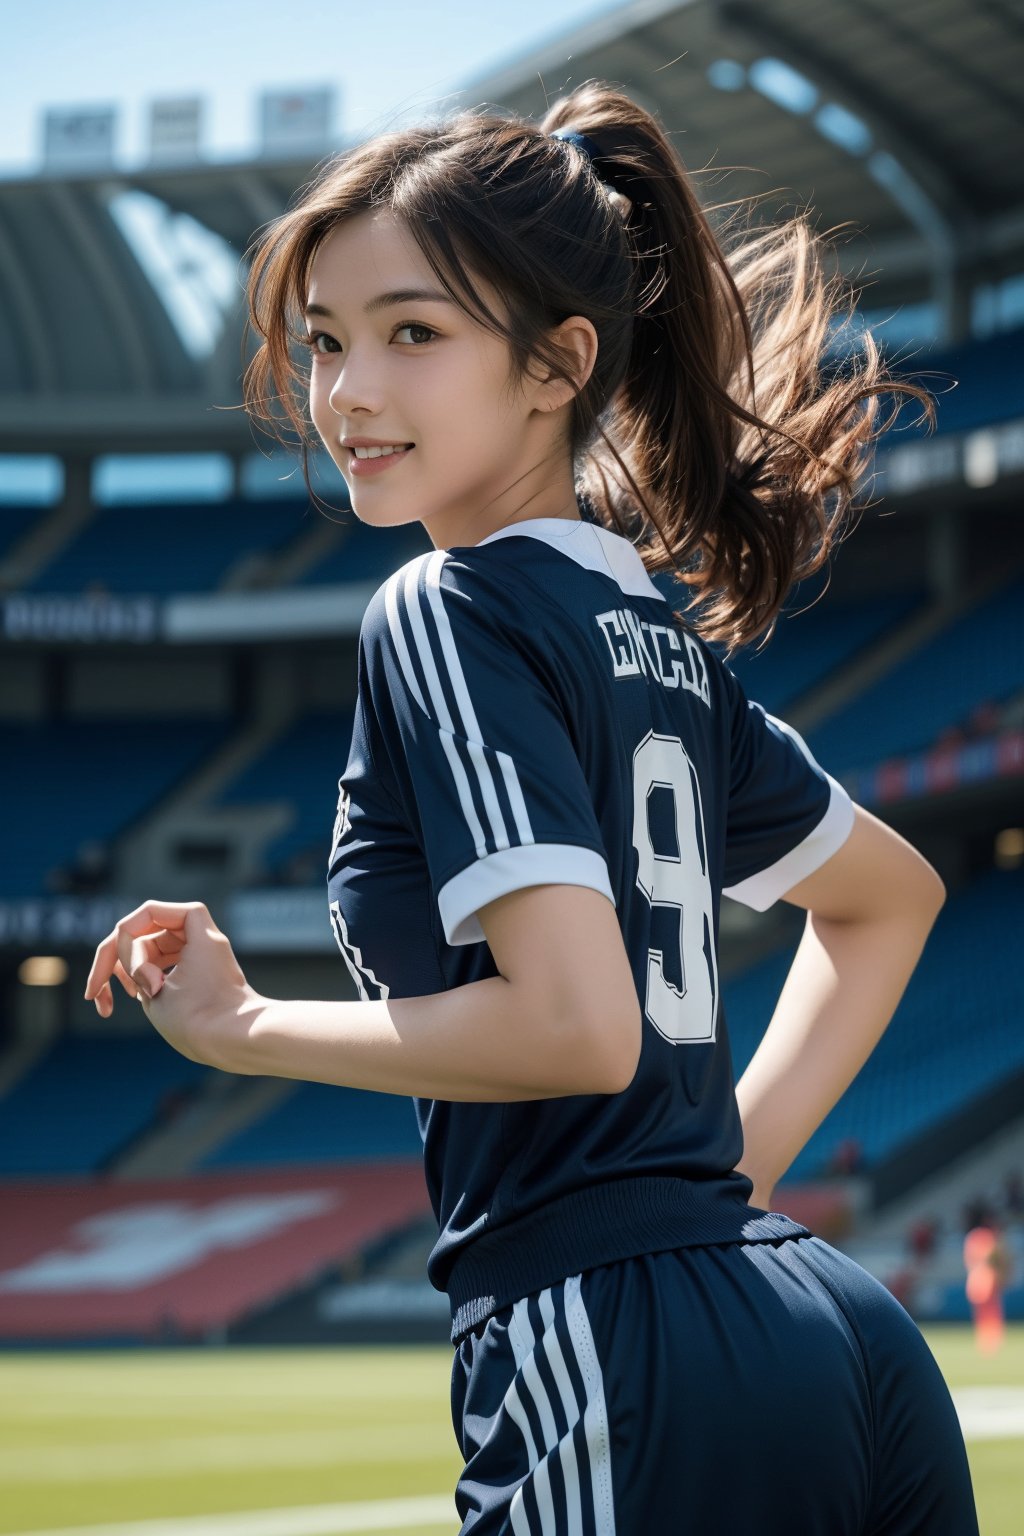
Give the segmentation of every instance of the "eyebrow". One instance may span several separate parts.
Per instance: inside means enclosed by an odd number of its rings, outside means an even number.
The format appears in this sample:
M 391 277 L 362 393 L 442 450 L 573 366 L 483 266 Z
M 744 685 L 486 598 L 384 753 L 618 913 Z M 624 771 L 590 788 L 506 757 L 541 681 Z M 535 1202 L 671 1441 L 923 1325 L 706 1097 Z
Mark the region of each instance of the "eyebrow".
M 369 300 L 364 307 L 366 313 L 375 313 L 385 308 L 401 304 L 423 302 L 441 302 L 449 304 L 453 302 L 448 295 L 440 291 L 423 289 L 408 288 L 382 293 Z M 335 318 L 327 307 L 316 304 L 308 304 L 303 314 Z

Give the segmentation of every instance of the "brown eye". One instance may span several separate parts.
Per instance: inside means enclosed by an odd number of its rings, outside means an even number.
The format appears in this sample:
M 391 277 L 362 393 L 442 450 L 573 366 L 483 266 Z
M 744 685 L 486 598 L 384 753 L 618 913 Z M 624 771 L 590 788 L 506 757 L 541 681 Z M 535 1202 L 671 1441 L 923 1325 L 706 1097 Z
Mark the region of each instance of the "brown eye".
M 433 339 L 439 334 L 429 326 L 419 323 L 408 323 L 397 328 L 395 335 L 396 339 L 403 333 L 409 333 L 411 345 L 421 345 Z

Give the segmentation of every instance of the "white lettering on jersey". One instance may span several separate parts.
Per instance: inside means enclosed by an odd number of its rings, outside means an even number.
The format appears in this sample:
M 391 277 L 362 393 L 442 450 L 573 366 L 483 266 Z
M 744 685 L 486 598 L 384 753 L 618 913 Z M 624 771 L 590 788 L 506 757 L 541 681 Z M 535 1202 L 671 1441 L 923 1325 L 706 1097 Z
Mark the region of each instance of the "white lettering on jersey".
M 651 623 L 631 609 L 613 609 L 594 616 L 609 648 L 615 679 L 645 676 L 670 689 L 682 688 L 694 694 L 710 708 L 710 686 L 704 658 L 695 639 L 687 633 L 681 634 L 674 626 Z
M 611 654 L 615 678 L 629 677 L 639 675 L 640 667 L 633 650 L 631 640 L 624 636 L 618 610 L 612 610 L 596 615 L 596 620 L 603 633 Z

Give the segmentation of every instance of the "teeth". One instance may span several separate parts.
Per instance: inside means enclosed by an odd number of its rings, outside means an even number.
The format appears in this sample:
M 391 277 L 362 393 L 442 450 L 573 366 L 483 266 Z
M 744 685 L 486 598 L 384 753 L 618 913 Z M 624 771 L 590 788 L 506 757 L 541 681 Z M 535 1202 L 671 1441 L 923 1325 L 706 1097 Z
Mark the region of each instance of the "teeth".
M 362 447 L 355 447 L 353 451 L 356 457 L 362 459 L 376 458 L 404 451 L 405 445 L 396 445 L 386 446 Z

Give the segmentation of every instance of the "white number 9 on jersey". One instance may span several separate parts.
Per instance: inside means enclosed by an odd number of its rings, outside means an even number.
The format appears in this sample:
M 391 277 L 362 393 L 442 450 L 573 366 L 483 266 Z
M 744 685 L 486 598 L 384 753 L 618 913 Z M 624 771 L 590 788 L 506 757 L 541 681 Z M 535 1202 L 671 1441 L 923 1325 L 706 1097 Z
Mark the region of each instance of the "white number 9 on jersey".
M 660 1034 L 672 1044 L 707 1043 L 715 1041 L 719 986 L 714 941 L 712 893 L 699 781 L 693 764 L 678 737 L 647 733 L 633 755 L 633 843 L 638 855 L 637 885 L 653 908 L 668 908 L 678 913 L 679 972 L 682 980 L 679 990 L 665 973 L 663 950 L 649 948 L 644 1013 Z M 678 853 L 660 854 L 653 848 L 649 816 L 649 796 L 658 787 L 670 790 Z

